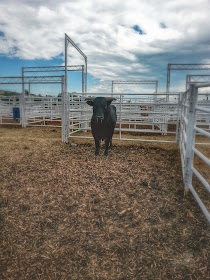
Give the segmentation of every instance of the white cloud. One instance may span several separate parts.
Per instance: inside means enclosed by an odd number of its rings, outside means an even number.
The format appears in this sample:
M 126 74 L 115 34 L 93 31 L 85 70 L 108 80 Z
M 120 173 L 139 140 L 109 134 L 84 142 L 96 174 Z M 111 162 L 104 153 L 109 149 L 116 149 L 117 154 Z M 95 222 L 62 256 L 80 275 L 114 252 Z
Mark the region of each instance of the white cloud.
M 22 0 L 18 1 L 4 0 L 0 4 L 0 30 L 5 35 L 0 37 L 0 53 L 9 56 L 14 56 L 24 59 L 50 59 L 61 54 L 64 49 L 64 33 L 68 34 L 79 46 L 88 58 L 88 72 L 98 79 L 111 80 L 119 78 L 130 79 L 139 79 L 151 71 L 154 64 L 141 62 L 149 56 L 160 56 L 166 54 L 171 54 L 177 58 L 181 55 L 191 54 L 192 58 L 196 55 L 202 55 L 202 59 L 206 59 L 209 51 L 209 29 L 208 25 L 210 13 L 209 0 L 184 1 L 180 0 L 163 1 L 149 0 L 136 0 L 124 1 L 120 0 L 104 1 L 91 0 L 65 1 L 48 0 L 42 1 Z M 69 46 L 70 64 L 84 64 L 83 60 L 75 50 Z M 145 34 L 141 35 L 132 28 L 137 24 Z M 161 28 L 161 23 L 167 27 Z

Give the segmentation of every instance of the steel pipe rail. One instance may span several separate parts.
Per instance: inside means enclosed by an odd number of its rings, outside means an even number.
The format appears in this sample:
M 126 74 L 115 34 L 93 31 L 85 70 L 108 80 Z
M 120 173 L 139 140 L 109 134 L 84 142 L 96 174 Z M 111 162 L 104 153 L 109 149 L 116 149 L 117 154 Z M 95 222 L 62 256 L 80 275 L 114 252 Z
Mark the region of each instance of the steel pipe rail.
M 209 223 L 210 223 L 210 215 L 207 209 L 199 197 L 197 193 L 194 189 L 192 185 L 190 183 L 189 188 L 195 199 L 200 207 L 202 211 Z
M 154 95 L 157 96 L 162 96 L 160 97 L 165 98 L 166 93 L 167 94 L 171 96 L 179 96 L 179 93 L 175 92 L 171 92 L 169 93 L 165 92 L 151 93 L 145 93 L 140 92 L 136 93 L 132 93 L 132 96 L 144 96 L 139 98 L 139 99 L 144 98 L 147 96 L 152 96 L 151 99 Z M 110 93 L 101 92 L 95 93 L 88 93 L 90 92 L 86 93 L 88 99 L 89 96 L 109 96 L 112 94 Z M 131 94 L 122 93 L 123 92 L 119 93 L 114 93 L 115 97 L 117 95 L 121 96 L 119 95 L 125 96 L 129 96 Z M 130 97 L 126 97 L 128 98 Z
M 200 152 L 194 147 L 192 148 L 195 154 L 200 158 L 209 166 L 210 166 L 210 160 Z
M 196 192 L 193 187 L 193 174 L 196 176 L 205 188 L 206 190 L 210 192 L 210 186 L 206 180 L 198 171 L 193 165 L 194 155 L 196 155 L 205 163 L 210 167 L 210 161 L 208 158 L 195 148 L 195 145 L 201 144 L 206 145 L 210 145 L 210 143 L 195 143 L 195 137 L 196 133 L 198 133 L 205 136 L 210 137 L 210 133 L 203 129 L 196 126 L 201 124 L 198 122 L 199 118 L 203 118 L 203 114 L 195 114 L 198 112 L 210 113 L 208 109 L 202 107 L 202 101 L 199 105 L 198 96 L 198 89 L 201 87 L 205 87 L 210 86 L 210 83 L 200 84 L 190 84 L 189 90 L 184 93 L 181 102 L 182 110 L 180 128 L 180 145 L 179 143 L 181 157 L 182 169 L 185 188 L 190 190 L 200 207 L 208 221 L 210 222 L 210 216 L 208 211 Z M 207 125 L 206 121 L 203 125 Z M 203 105 L 206 106 L 206 101 Z
M 166 91 L 169 92 L 170 90 L 170 74 L 171 70 L 182 70 L 180 71 L 186 70 L 210 70 L 210 64 L 194 64 L 176 63 L 177 64 L 168 63 L 167 68 L 167 74 Z
M 197 88 L 210 87 L 210 83 L 199 83 L 195 84 L 195 87 Z
M 68 143 L 69 127 L 68 120 L 69 122 L 69 108 L 68 91 L 67 83 L 68 79 L 67 80 L 68 70 L 68 64 L 67 66 L 68 60 L 68 44 L 70 43 L 83 57 L 85 61 L 85 92 L 87 92 L 87 57 L 81 50 L 67 34 L 65 32 L 65 42 L 64 40 L 65 46 L 65 73 L 64 92 L 63 110 L 62 125 L 62 141 L 66 143 Z
M 199 107 L 201 106 L 195 106 L 195 109 L 203 112 L 208 113 L 210 114 L 210 109 Z
M 209 193 L 210 191 L 210 185 L 209 184 L 197 170 L 198 169 L 195 169 L 192 165 L 191 168 L 193 172 L 200 181 L 204 186 Z
M 44 66 L 40 67 L 23 67 L 23 71 L 26 73 L 27 72 L 64 72 L 65 70 L 65 66 Z M 84 65 L 68 65 L 67 68 L 68 71 L 82 71 L 82 69 Z
M 23 76 L 9 76 L 7 77 L 0 77 L 0 84 L 22 84 L 29 83 L 30 81 L 31 85 L 33 83 L 58 83 L 58 84 L 62 83 L 64 76 Z
M 210 133 L 200 128 L 196 127 L 194 127 L 194 130 L 197 132 L 201 133 L 203 135 L 208 137 L 209 138 L 210 137 Z
M 113 140 L 131 141 L 140 142 L 149 142 L 156 143 L 154 142 L 161 143 L 176 143 L 176 141 L 159 140 L 154 140 L 144 139 L 140 139 L 121 138 L 120 139 L 115 137 L 113 137 Z M 92 137 L 90 136 L 71 136 L 71 138 L 75 138 L 88 139 L 92 139 Z
M 195 83 L 203 83 L 210 82 L 210 75 L 202 74 L 204 75 L 197 75 L 187 74 L 186 77 L 186 89 L 188 88 L 190 84 Z

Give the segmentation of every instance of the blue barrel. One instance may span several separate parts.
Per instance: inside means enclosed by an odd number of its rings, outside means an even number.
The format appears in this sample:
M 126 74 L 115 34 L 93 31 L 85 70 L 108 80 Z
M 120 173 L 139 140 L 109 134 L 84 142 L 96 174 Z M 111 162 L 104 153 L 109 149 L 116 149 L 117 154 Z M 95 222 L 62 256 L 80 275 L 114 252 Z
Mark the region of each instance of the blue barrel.
M 20 119 L 20 108 L 18 107 L 13 107 L 13 120 L 18 121 L 16 120 Z

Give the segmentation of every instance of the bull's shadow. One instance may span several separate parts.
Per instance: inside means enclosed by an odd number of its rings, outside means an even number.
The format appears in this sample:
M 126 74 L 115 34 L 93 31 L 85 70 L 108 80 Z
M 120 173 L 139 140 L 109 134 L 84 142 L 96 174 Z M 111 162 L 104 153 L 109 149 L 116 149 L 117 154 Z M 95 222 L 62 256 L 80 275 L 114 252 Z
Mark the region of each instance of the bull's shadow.
M 104 98 L 106 97 L 91 97 L 86 99 L 87 104 L 93 107 L 93 114 L 91 120 L 91 129 L 95 142 L 95 155 L 99 155 L 100 145 L 101 141 L 104 140 L 105 142 L 105 150 L 104 155 L 107 156 L 108 154 L 108 149 L 112 147 L 112 139 L 117 120 L 116 107 L 113 105 L 111 105 L 112 100 L 113 101 L 117 99 L 110 97 Z

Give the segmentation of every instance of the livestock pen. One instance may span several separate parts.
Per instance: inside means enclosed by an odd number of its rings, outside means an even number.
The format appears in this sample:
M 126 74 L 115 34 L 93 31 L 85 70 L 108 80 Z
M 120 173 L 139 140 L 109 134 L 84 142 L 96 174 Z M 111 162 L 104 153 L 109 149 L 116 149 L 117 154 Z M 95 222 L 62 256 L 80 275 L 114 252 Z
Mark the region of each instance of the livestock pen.
M 0 131 L 1 193 L 0 206 L 2 231 L 0 256 L 1 260 L 0 279 L 155 279 L 208 279 L 209 241 L 208 224 L 192 195 L 183 196 L 184 188 L 179 150 L 176 143 L 140 142 L 113 140 L 114 146 L 107 158 L 101 155 L 94 157 L 94 143 L 90 139 L 72 138 L 69 144 L 62 143 L 60 139 L 60 128 L 42 127 L 27 127 L 1 126 Z M 208 176 L 208 169 L 195 157 L 195 167 Z M 160 134 L 151 134 L 150 139 L 156 140 L 171 139 L 171 135 Z M 210 153 L 209 148 L 199 146 L 201 151 L 208 157 Z M 206 141 L 203 136 L 197 135 L 199 143 Z M 124 137 L 143 137 L 126 133 Z M 90 132 L 76 132 L 80 135 L 85 133 L 90 136 Z
M 209 205 L 208 197 L 204 191 L 206 186 L 208 191 L 209 174 L 208 159 L 210 155 L 208 132 L 209 108 L 207 102 L 198 97 L 195 86 L 191 86 L 190 90 L 183 93 L 172 93 L 166 98 L 166 93 L 125 95 L 116 93 L 116 104 L 118 115 L 118 121 L 113 142 L 114 146 L 108 157 L 94 156 L 94 145 L 90 130 L 91 109 L 86 106 L 85 97 L 90 94 L 80 94 L 68 95 L 67 99 L 60 98 L 60 104 L 57 99 L 45 98 L 35 101 L 34 97 L 26 96 L 24 102 L 35 109 L 34 104 L 39 104 L 43 111 L 51 108 L 54 115 L 58 108 L 61 115 L 63 140 L 67 139 L 68 144 L 61 142 L 61 128 L 52 126 L 53 122 L 35 122 L 31 128 L 29 121 L 25 122 L 27 126 L 23 128 L 19 125 L 0 125 L 1 196 L 0 201 L 1 221 L 1 279 L 159 279 L 208 279 L 209 239 L 208 223 L 193 197 L 197 200 L 207 218 Z M 195 113 L 198 109 L 202 113 L 197 120 Z M 184 196 L 184 190 L 190 189 L 192 193 Z M 192 144 L 189 150 L 188 142 Z M 195 154 L 194 162 L 192 150 Z M 64 105 L 66 114 L 63 114 Z M 192 120 L 194 125 L 189 125 Z
M 22 86 L 22 94 L 17 98 L 0 98 L 0 119 L 0 169 L 0 221 L 1 227 L 0 260 L 0 279 L 7 279 L 203 279 L 210 278 L 208 269 L 209 253 L 209 234 L 207 220 L 209 220 L 209 201 L 204 189 L 209 190 L 209 138 L 209 111 L 207 102 L 198 98 L 198 86 L 192 86 L 183 93 L 170 93 L 170 70 L 203 69 L 203 64 L 168 64 L 167 83 L 167 92 L 157 92 L 157 85 L 154 93 L 140 93 L 131 95 L 110 93 L 116 97 L 118 120 L 113 142 L 114 146 L 108 157 L 94 156 L 94 146 L 90 130 L 91 109 L 86 106 L 85 98 L 89 96 L 87 92 L 87 57 L 66 33 L 65 36 L 65 66 L 45 67 L 22 67 L 22 77 L 0 77 L 1 85 L 10 79 Z M 29 85 L 42 79 L 49 79 L 49 76 L 25 76 L 26 73 L 65 71 L 65 76 L 53 76 L 61 86 L 61 93 L 59 97 L 26 96 L 25 84 Z M 74 47 L 84 59 L 85 66 L 82 65 L 82 90 L 80 94 L 69 94 L 68 84 L 68 44 Z M 20 108 L 20 114 L 18 122 L 12 120 L 12 108 Z M 192 191 L 184 197 L 184 189 Z

